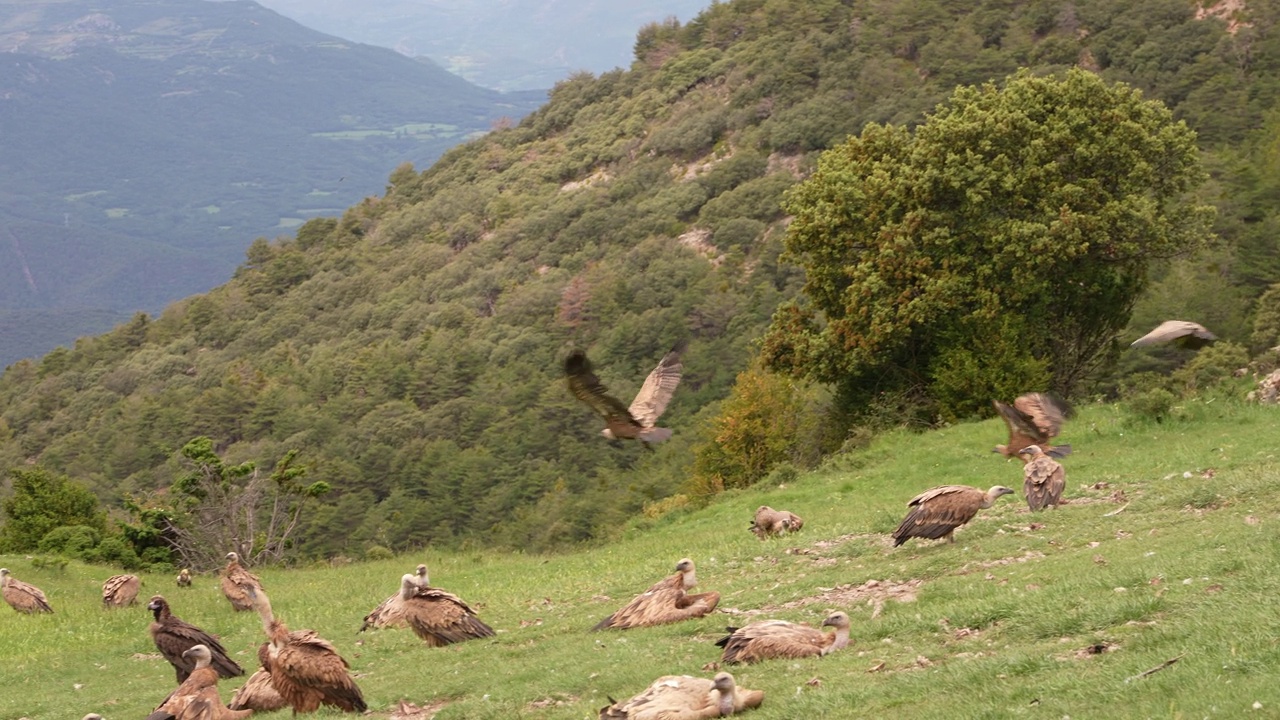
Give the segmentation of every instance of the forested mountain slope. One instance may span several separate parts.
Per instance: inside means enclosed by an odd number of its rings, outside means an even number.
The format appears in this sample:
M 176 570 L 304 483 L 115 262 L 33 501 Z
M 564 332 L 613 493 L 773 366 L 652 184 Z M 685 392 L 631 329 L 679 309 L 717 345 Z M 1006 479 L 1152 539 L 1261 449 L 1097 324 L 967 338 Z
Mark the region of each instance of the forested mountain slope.
M 1259 3 L 1229 22 L 1180 1 L 937 3 L 741 0 L 713 5 L 688 24 L 649 25 L 638 34 L 631 70 L 574 77 L 556 86 L 546 105 L 514 126 L 454 149 L 423 173 L 404 166 L 392 174 L 385 197 L 367 199 L 335 219 L 312 219 L 290 241 L 255 243 L 232 282 L 34 362 L 18 363 L 0 378 L 0 463 L 36 463 L 87 482 L 105 499 L 165 489 L 179 471 L 175 451 L 194 435 L 209 435 L 228 459 L 273 462 L 289 450 L 334 488 L 299 536 L 304 554 L 359 553 L 373 545 L 493 543 L 536 549 L 604 535 L 647 502 L 681 488 L 701 424 L 729 389 L 778 302 L 795 295 L 801 279 L 779 256 L 783 227 L 779 199 L 822 150 L 871 121 L 913 124 L 957 85 L 1001 78 L 1024 64 L 1045 71 L 1081 64 L 1163 100 L 1201 132 L 1201 142 L 1231 202 L 1217 198 L 1225 247 L 1208 280 L 1177 298 L 1185 307 L 1201 292 L 1213 302 L 1229 290 L 1241 298 L 1234 321 L 1243 329 L 1248 296 L 1277 279 L 1266 154 L 1249 152 L 1276 134 L 1269 117 L 1278 86 L 1274 3 Z M 663 420 L 676 434 L 652 453 L 599 438 L 600 423 L 566 391 L 559 366 L 570 348 L 585 348 L 608 388 L 628 399 L 665 350 L 681 337 L 690 337 L 683 382 Z

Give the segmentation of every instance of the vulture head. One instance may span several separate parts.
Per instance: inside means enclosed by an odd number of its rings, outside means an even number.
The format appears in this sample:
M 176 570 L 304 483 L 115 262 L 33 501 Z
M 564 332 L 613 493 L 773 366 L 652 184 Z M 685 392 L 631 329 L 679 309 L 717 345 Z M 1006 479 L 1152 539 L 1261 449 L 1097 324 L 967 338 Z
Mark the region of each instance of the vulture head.
M 163 609 L 168 607 L 167 602 L 161 595 L 154 595 L 151 598 L 146 607 L 154 613 L 155 613 L 158 620 L 160 614 Z
M 682 581 L 685 588 L 693 588 L 696 584 L 696 572 L 693 561 L 688 558 L 683 558 L 677 564 L 675 569 L 683 575 Z
M 823 621 L 822 626 L 830 626 L 838 629 L 850 627 L 850 619 L 846 612 L 838 611 L 831 614 Z
M 426 564 L 419 564 L 416 569 L 415 574 L 419 583 L 424 586 L 429 584 L 428 572 Z
M 1038 455 L 1043 453 L 1043 450 L 1037 445 L 1028 445 L 1017 452 L 1018 455 Z
M 212 653 L 206 645 L 202 644 L 196 644 L 183 652 L 181 657 L 194 661 L 196 669 L 207 667 L 211 665 L 212 657 Z
M 712 684 L 713 689 L 719 691 L 719 709 L 720 715 L 725 716 L 733 714 L 734 708 L 735 680 L 730 673 L 721 671 L 713 677 Z
M 234 562 L 238 564 L 240 563 L 240 557 L 237 552 L 228 552 L 225 557 L 229 561 Z
M 1009 494 L 1014 494 L 1015 491 L 1007 487 L 996 485 L 998 486 L 993 486 L 986 492 L 986 501 L 984 507 L 989 507 L 1001 496 Z
M 5 568 L 0 568 L 0 586 L 7 585 L 10 574 L 9 569 Z

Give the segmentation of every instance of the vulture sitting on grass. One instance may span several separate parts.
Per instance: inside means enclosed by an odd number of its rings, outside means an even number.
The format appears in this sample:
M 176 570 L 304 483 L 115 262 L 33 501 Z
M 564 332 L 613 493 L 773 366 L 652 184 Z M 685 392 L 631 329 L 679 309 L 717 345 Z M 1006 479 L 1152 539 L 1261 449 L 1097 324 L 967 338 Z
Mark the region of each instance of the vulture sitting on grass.
M 150 599 L 147 608 L 153 612 L 155 618 L 148 629 L 159 652 L 174 666 L 178 683 L 184 682 L 195 668 L 195 660 L 187 656 L 186 652 L 197 645 L 203 645 L 209 653 L 211 665 L 220 677 L 229 678 L 243 675 L 244 671 L 227 653 L 216 637 L 193 625 L 184 621 L 173 615 L 167 601 L 159 594 Z
M 1065 470 L 1063 466 L 1045 453 L 1035 444 L 1021 450 L 1020 454 L 1030 457 L 1024 467 L 1024 492 L 1029 508 L 1033 511 L 1038 511 L 1050 506 L 1057 507 L 1061 502 L 1061 498 L 1065 485 Z
M 495 636 L 494 630 L 478 618 L 473 610 L 457 596 L 437 588 L 419 584 L 418 576 L 407 574 L 401 578 L 401 591 L 397 602 L 404 619 L 417 636 L 433 648 L 472 639 Z
M 679 358 L 686 344 L 682 340 L 668 352 L 648 376 L 629 407 L 611 395 L 592 370 L 591 365 L 582 351 L 575 351 L 565 361 L 564 369 L 570 391 L 605 420 L 606 426 L 600 433 L 609 439 L 638 439 L 646 446 L 669 439 L 672 434 L 671 429 L 655 427 L 655 423 L 665 410 L 681 378 L 683 366 Z
M 229 551 L 226 556 L 228 563 L 221 573 L 221 590 L 236 611 L 246 611 L 253 608 L 252 593 L 263 589 L 259 578 L 242 567 L 238 553 Z
M 269 676 L 274 689 L 295 713 L 313 712 L 324 704 L 349 712 L 364 712 L 367 707 L 360 690 L 351 676 L 348 662 L 339 655 L 335 647 L 312 630 L 299 630 L 290 632 L 283 622 L 274 617 L 267 594 L 261 590 L 253 592 L 253 604 L 261 618 L 268 642 L 259 648 L 259 659 Z
M 618 629 L 665 624 L 704 616 L 714 610 L 719 600 L 719 593 L 712 591 L 699 594 L 691 594 L 686 592 L 696 585 L 696 571 L 692 560 L 684 557 L 677 565 L 675 574 L 656 583 L 625 606 L 597 624 L 592 630 L 613 628 Z
M 775 536 L 798 531 L 803 527 L 803 520 L 793 513 L 783 510 L 775 510 L 768 505 L 758 507 L 749 529 L 762 540 Z
M 657 679 L 644 691 L 621 703 L 610 698 L 611 705 L 601 708 L 599 716 L 600 720 L 693 720 L 721 717 L 761 706 L 764 698 L 763 691 L 738 689 L 733 676 L 726 672 L 719 672 L 710 680 L 689 676 L 664 676 Z
M 192 583 L 190 572 L 187 568 L 180 569 L 180 571 L 176 579 L 176 583 L 178 587 L 185 588 L 190 587 Z
M 835 632 L 825 633 L 808 625 L 776 620 L 754 622 L 741 628 L 728 628 L 730 634 L 715 644 L 723 648 L 722 661 L 728 664 L 749 663 L 775 658 L 799 658 L 815 656 L 823 656 L 846 647 L 849 641 L 850 620 L 846 612 L 838 611 L 828 616 L 821 625 L 835 627 Z
M 240 720 L 253 714 L 251 710 L 232 711 L 223 705 L 217 690 L 218 672 L 211 667 L 211 654 L 208 647 L 198 644 L 185 651 L 183 656 L 193 664 L 194 669 L 188 678 L 179 685 L 146 720 Z
M 0 592 L 5 600 L 12 608 L 21 613 L 52 613 L 53 611 L 42 591 L 37 587 L 13 578 L 8 568 L 0 568 Z
M 407 625 L 402 610 L 402 605 L 399 601 L 402 593 L 398 591 L 383 601 L 364 617 L 362 626 L 358 632 L 363 632 L 368 629 L 403 627 Z M 415 573 L 415 584 L 423 588 L 427 587 L 429 583 L 426 564 L 418 564 Z
M 994 451 L 1010 458 L 1017 457 L 1021 450 L 1030 445 L 1039 445 L 1045 453 L 1058 458 L 1068 455 L 1072 450 L 1069 444 L 1054 446 L 1047 443 L 1057 436 L 1065 419 L 1070 416 L 1071 410 L 1046 393 L 1027 393 L 1015 399 L 1012 405 L 993 400 L 993 405 L 1008 426 L 1009 438 L 1007 444 L 995 446 Z
M 1006 494 L 1014 494 L 1012 489 L 1002 486 L 994 486 L 985 492 L 977 488 L 960 485 L 949 485 L 934 488 L 914 497 L 907 505 L 910 509 L 906 517 L 892 535 L 895 548 L 911 538 L 939 539 L 944 537 L 954 544 L 954 531 L 972 519 L 980 509 L 989 508 L 1000 497 Z
M 140 580 L 137 575 L 125 574 L 112 576 L 104 583 L 102 593 L 102 600 L 104 608 L 119 607 L 125 607 L 134 603 L 140 587 Z
M 270 673 L 264 669 L 260 668 L 237 690 L 228 706 L 232 710 L 251 710 L 259 712 L 270 712 L 290 707 L 288 703 L 281 697 L 272 684 Z M 268 646 L 264 644 L 260 649 L 260 654 Z
M 1186 349 L 1198 349 L 1213 343 L 1217 339 L 1216 335 L 1198 323 L 1187 321 L 1171 320 L 1164 322 L 1148 333 L 1131 343 L 1131 347 L 1138 347 L 1156 344 L 1167 343 L 1173 344 Z

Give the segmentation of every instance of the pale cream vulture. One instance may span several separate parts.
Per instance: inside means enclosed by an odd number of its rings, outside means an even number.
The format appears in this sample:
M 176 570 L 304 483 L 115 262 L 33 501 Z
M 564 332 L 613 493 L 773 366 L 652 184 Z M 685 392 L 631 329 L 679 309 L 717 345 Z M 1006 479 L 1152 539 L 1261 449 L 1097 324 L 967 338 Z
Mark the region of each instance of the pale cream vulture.
M 209 649 L 203 645 L 194 645 L 183 654 L 194 663 L 194 669 L 190 676 L 177 687 L 146 720 L 241 720 L 252 715 L 252 710 L 232 711 L 222 703 L 217 690 L 218 673 L 210 666 L 211 656 Z
M 404 619 L 417 636 L 426 642 L 428 646 L 439 647 L 472 639 L 495 636 L 494 630 L 478 618 L 473 610 L 457 596 L 437 588 L 419 585 L 417 575 L 406 574 L 402 577 L 399 603 Z
M 149 632 L 156 647 L 174 668 L 178 683 L 185 681 L 195 667 L 195 661 L 187 656 L 186 652 L 196 645 L 204 645 L 210 654 L 211 665 L 221 677 L 228 678 L 243 675 L 244 671 L 227 653 L 216 637 L 172 614 L 169 604 L 163 596 L 154 595 L 146 607 L 153 612 L 154 620 L 149 627 Z
M 678 562 L 675 574 L 656 583 L 625 606 L 600 622 L 592 630 L 598 630 L 611 628 L 620 629 L 663 624 L 701 617 L 713 611 L 717 605 L 720 595 L 714 591 L 692 595 L 687 591 L 697 584 L 696 571 L 692 560 L 685 558 Z
M 1017 398 L 1011 405 L 995 400 L 991 402 L 1004 420 L 1009 430 L 1008 444 L 997 445 L 993 451 L 1010 458 L 1016 457 L 1023 448 L 1033 444 L 1039 445 L 1046 453 L 1054 457 L 1063 457 L 1071 453 L 1071 446 L 1067 444 L 1052 446 L 1047 442 L 1058 435 L 1064 422 L 1070 416 L 1070 409 L 1046 393 L 1027 393 Z
M 783 510 L 776 510 L 766 505 L 758 507 L 749 529 L 762 540 L 772 536 L 799 531 L 803 526 L 803 519 L 791 512 Z
M 249 572 L 241 565 L 240 556 L 235 552 L 229 552 L 226 556 L 228 562 L 221 574 L 221 588 L 224 595 L 236 611 L 245 611 L 253 609 L 252 592 L 262 590 L 262 585 L 258 577 Z
M 1198 349 L 1213 343 L 1217 339 L 1216 335 L 1200 324 L 1189 321 L 1170 320 L 1162 323 L 1150 332 L 1131 343 L 1131 348 L 1163 343 L 1171 343 L 1183 348 L 1192 349 Z
M 272 684 L 270 673 L 266 669 L 259 668 L 236 692 L 227 706 L 233 710 L 251 710 L 259 712 L 270 712 L 290 707 L 288 703 L 281 697 Z M 267 646 L 263 644 L 263 651 Z
M 740 628 L 728 628 L 730 634 L 715 644 L 723 648 L 722 661 L 728 664 L 749 663 L 775 658 L 799 658 L 815 656 L 823 656 L 847 646 L 850 632 L 850 619 L 846 613 L 839 611 L 831 613 L 823 622 L 822 627 L 835 627 L 835 632 L 827 633 L 806 624 L 777 620 L 770 620 L 754 622 Z
M 1061 502 L 1061 498 L 1065 485 L 1065 470 L 1063 466 L 1045 453 L 1039 446 L 1031 445 L 1019 452 L 1030 458 L 1024 466 L 1024 492 L 1029 508 L 1034 512 L 1050 506 L 1057 507 Z
M 104 583 L 102 593 L 102 601 L 105 608 L 118 607 L 125 607 L 134 603 L 140 587 L 140 580 L 137 575 L 125 574 L 112 576 Z
M 407 623 L 402 613 L 401 592 L 397 592 L 383 601 L 364 617 L 359 633 L 371 628 L 376 629 L 384 628 L 405 627 Z M 420 587 L 427 587 L 429 583 L 426 564 L 418 564 L 414 575 L 416 584 Z
M 895 548 L 913 537 L 931 539 L 945 538 L 950 542 L 954 542 L 954 531 L 972 519 L 980 509 L 989 508 L 1000 497 L 1006 494 L 1014 494 L 1012 489 L 1002 486 L 993 486 L 986 492 L 974 487 L 959 485 L 948 485 L 934 488 L 914 497 L 908 504 L 910 511 L 892 535 Z
M 177 586 L 185 588 L 191 586 L 192 582 L 189 569 L 183 567 L 180 571 L 176 579 Z
M 610 439 L 638 439 L 646 445 L 667 440 L 672 434 L 671 429 L 655 427 L 657 420 L 663 413 L 681 379 L 683 367 L 680 358 L 686 344 L 682 340 L 673 347 L 648 376 L 629 407 L 611 395 L 592 370 L 590 363 L 583 352 L 575 351 L 565 361 L 564 369 L 569 388 L 575 397 L 591 408 L 605 420 L 606 426 L 600 433 Z
M 270 677 L 273 688 L 293 710 L 295 714 L 315 711 L 322 705 L 329 705 L 348 712 L 364 712 L 367 708 L 361 692 L 351 675 L 347 661 L 339 655 L 335 647 L 312 630 L 289 631 L 283 622 L 274 617 L 267 594 L 260 589 L 253 593 L 254 606 L 261 618 L 268 641 L 259 649 L 259 660 Z
M 0 593 L 8 604 L 18 612 L 31 614 L 45 612 L 49 613 L 53 612 L 44 593 L 37 587 L 13 578 L 8 568 L 0 568 Z
M 726 672 L 719 672 L 710 680 L 689 676 L 664 676 L 657 679 L 644 691 L 625 701 L 615 701 L 600 710 L 599 720 L 695 720 L 725 716 L 761 706 L 764 698 L 763 691 L 738 688 L 732 675 Z

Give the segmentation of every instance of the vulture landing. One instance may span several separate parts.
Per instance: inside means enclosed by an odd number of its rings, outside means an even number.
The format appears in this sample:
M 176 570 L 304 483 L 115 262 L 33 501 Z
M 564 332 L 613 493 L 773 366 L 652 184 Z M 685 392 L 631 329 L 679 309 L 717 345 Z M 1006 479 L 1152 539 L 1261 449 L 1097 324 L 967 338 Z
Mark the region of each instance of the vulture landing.
M 363 632 L 368 629 L 392 628 L 406 626 L 407 622 L 404 618 L 400 601 L 401 593 L 397 592 L 383 601 L 364 617 L 362 626 L 358 632 Z M 426 564 L 418 564 L 414 576 L 416 585 L 423 588 L 428 587 L 429 583 Z
M 184 682 L 195 668 L 195 662 L 185 654 L 196 645 L 203 645 L 209 653 L 211 665 L 220 677 L 228 678 L 243 675 L 244 671 L 227 653 L 216 637 L 193 625 L 184 621 L 173 615 L 167 601 L 161 595 L 154 595 L 146 607 L 153 612 L 155 620 L 150 624 L 149 631 L 158 651 L 174 666 L 178 683 Z
M 1048 441 L 1057 436 L 1065 419 L 1070 416 L 1070 409 L 1044 393 L 1027 393 L 1015 399 L 1012 406 L 993 399 L 992 404 L 1004 420 L 1009 430 L 1009 439 L 1007 444 L 995 446 L 994 451 L 1010 458 L 1018 456 L 1019 451 L 1030 445 L 1038 445 L 1048 454 L 1054 457 L 1063 457 L 1071 452 L 1071 446 L 1067 444 L 1057 446 L 1049 445 Z
M 274 617 L 266 592 L 260 590 L 254 593 L 254 606 L 261 618 L 269 641 L 259 649 L 259 658 L 270 677 L 273 688 L 296 713 L 314 712 L 322 705 L 332 706 L 348 712 L 364 712 L 367 708 L 361 692 L 349 672 L 349 664 L 338 653 L 334 646 L 311 629 L 290 632 L 284 623 Z
M 1188 321 L 1171 320 L 1164 322 L 1148 333 L 1131 343 L 1131 348 L 1163 343 L 1170 343 L 1186 349 L 1198 349 L 1213 343 L 1217 339 L 1216 335 L 1200 324 Z
M 656 583 L 629 603 L 596 625 L 593 630 L 612 628 L 621 629 L 670 623 L 704 616 L 714 610 L 719 600 L 719 593 L 713 591 L 697 594 L 688 594 L 688 590 L 696 585 L 696 573 L 693 561 L 685 557 L 676 566 L 677 573 Z
M 754 622 L 742 628 L 729 628 L 730 635 L 715 643 L 723 648 L 722 661 L 729 664 L 750 663 L 773 658 L 798 658 L 816 656 L 823 656 L 846 647 L 849 641 L 850 619 L 846 613 L 838 611 L 828 616 L 821 625 L 835 627 L 835 633 L 825 633 L 808 625 L 776 620 Z
M 768 537 L 799 531 L 803 526 L 803 520 L 793 513 L 783 510 L 775 510 L 768 506 L 760 506 L 757 510 L 749 529 L 762 540 Z
M 765 698 L 762 691 L 737 688 L 733 676 L 726 672 L 719 672 L 710 680 L 688 676 L 664 676 L 657 679 L 644 691 L 625 701 L 615 702 L 600 710 L 599 720 L 693 720 L 722 717 L 760 706 Z
M 1021 450 L 1020 454 L 1030 456 L 1024 467 L 1024 492 L 1029 508 L 1034 512 L 1050 506 L 1057 507 L 1061 502 L 1061 496 L 1065 486 L 1065 470 L 1063 466 L 1043 452 L 1039 446 L 1032 445 Z
M 402 577 L 400 598 L 399 602 L 404 619 L 417 636 L 433 648 L 472 639 L 495 636 L 493 629 L 478 618 L 472 609 L 457 596 L 439 589 L 419 585 L 417 576 L 407 574 Z
M 932 539 L 946 538 L 950 542 L 954 542 L 954 531 L 972 519 L 980 509 L 988 508 L 1002 495 L 1013 494 L 1014 490 L 1001 486 L 994 486 L 985 492 L 977 488 L 959 485 L 949 485 L 931 489 L 913 498 L 908 504 L 910 511 L 892 535 L 895 547 L 900 546 L 912 537 Z
M 242 567 L 239 555 L 234 552 L 229 552 L 226 556 L 228 563 L 221 574 L 221 590 L 236 611 L 247 611 L 253 608 L 252 594 L 263 589 L 259 578 Z
M 606 426 L 600 433 L 610 439 L 638 439 L 647 445 L 669 439 L 672 433 L 671 429 L 655 427 L 655 423 L 665 410 L 681 378 L 683 368 L 680 358 L 686 343 L 682 340 L 673 347 L 650 373 L 629 407 L 610 394 L 592 370 L 591 365 L 582 351 L 575 351 L 565 360 L 564 369 L 570 391 L 605 420 Z
M 209 649 L 203 645 L 195 645 L 184 652 L 184 657 L 193 664 L 194 669 L 188 678 L 179 685 L 146 720 L 241 720 L 252 715 L 252 710 L 233 711 L 224 706 L 217 692 L 218 673 L 210 667 L 211 657 Z
M 134 603 L 140 587 L 140 580 L 137 575 L 125 574 L 110 577 L 103 585 L 102 600 L 104 608 L 119 607 L 125 607 Z
M 21 613 L 49 613 L 53 612 L 44 594 L 39 588 L 13 578 L 8 568 L 0 568 L 0 593 L 8 604 L 15 610 Z

